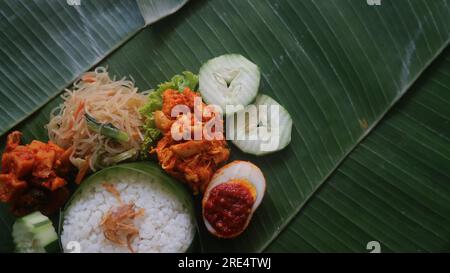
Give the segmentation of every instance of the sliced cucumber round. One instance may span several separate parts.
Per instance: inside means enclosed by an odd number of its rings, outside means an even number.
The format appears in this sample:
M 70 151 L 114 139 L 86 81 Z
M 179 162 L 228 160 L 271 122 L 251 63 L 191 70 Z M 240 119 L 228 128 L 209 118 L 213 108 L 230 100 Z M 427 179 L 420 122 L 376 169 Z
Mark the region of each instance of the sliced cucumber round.
M 38 253 L 53 252 L 57 251 L 59 246 L 57 234 L 49 218 L 43 215 L 39 212 L 34 212 L 17 220 L 14 224 L 12 234 L 16 249 L 17 252 L 34 253 Z
M 203 98 L 208 104 L 212 104 L 220 106 L 224 112 L 228 114 L 236 112 L 236 109 L 227 109 L 226 105 L 235 106 L 245 106 L 251 103 L 257 95 L 260 82 L 260 72 L 258 67 L 253 63 L 241 55 L 237 54 L 227 54 L 212 59 L 203 64 L 199 73 L 199 89 Z
M 246 107 L 242 111 L 236 112 L 233 124 L 226 126 L 234 126 L 234 133 L 232 142 L 241 150 L 246 153 L 257 155 L 262 155 L 272 153 L 281 150 L 287 146 L 291 142 L 292 119 L 288 111 L 272 98 L 266 95 L 258 95 L 254 104 Z

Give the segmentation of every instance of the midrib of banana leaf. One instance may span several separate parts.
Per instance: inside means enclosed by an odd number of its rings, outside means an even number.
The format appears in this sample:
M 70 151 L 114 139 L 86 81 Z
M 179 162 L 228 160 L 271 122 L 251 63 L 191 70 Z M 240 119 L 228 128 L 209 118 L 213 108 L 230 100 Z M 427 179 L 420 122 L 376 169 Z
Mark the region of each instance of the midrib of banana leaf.
M 361 1 L 196 1 L 189 4 L 177 14 L 142 31 L 107 58 L 100 64 L 109 66 L 111 73 L 120 76 L 132 75 L 141 90 L 147 89 L 183 70 L 197 71 L 202 63 L 210 58 L 225 53 L 241 53 L 260 66 L 263 76 L 260 91 L 274 97 L 289 110 L 294 120 L 292 142 L 288 148 L 278 153 L 260 158 L 242 154 L 233 148 L 233 159 L 249 160 L 259 165 L 264 172 L 268 182 L 268 190 L 263 203 L 248 229 L 242 236 L 234 240 L 217 240 L 203 230 L 202 235 L 203 248 L 208 251 L 262 251 L 271 243 L 340 163 L 374 127 L 397 100 L 401 98 L 408 88 L 448 43 L 449 23 L 449 11 L 445 8 L 447 1 L 383 1 L 382 6 L 372 7 Z M 49 110 L 59 102 L 55 100 L 17 128 L 28 134 L 26 140 L 34 138 L 45 139 L 47 135 L 42 128 L 48 120 Z

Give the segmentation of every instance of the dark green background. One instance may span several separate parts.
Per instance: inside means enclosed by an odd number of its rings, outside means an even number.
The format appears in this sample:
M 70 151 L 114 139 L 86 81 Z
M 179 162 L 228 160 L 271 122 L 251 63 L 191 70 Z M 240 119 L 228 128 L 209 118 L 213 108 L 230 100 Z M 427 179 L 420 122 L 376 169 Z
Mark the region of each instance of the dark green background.
M 450 29 L 449 1 L 400 0 L 392 1 L 382 0 L 382 6 L 370 6 L 359 0 L 275 1 L 263 0 L 245 1 L 197 0 L 189 3 L 177 13 L 141 30 L 142 21 L 136 20 L 136 28 L 129 19 L 137 17 L 133 2 L 125 6 L 103 1 L 95 2 L 95 9 L 115 11 L 127 20 L 123 23 L 110 17 L 85 19 L 84 24 L 98 24 L 104 26 L 95 28 L 98 36 L 109 37 L 110 41 L 100 46 L 102 56 L 127 41 L 99 64 L 108 66 L 111 73 L 120 77 L 131 75 L 143 91 L 184 70 L 197 71 L 204 61 L 223 53 L 240 53 L 258 65 L 262 73 L 261 92 L 272 96 L 290 112 L 294 120 L 291 144 L 283 151 L 259 158 L 243 154 L 233 149 L 233 158 L 249 160 L 260 166 L 266 176 L 268 184 L 267 194 L 247 231 L 236 240 L 217 240 L 204 231 L 201 237 L 205 251 L 313 251 L 332 252 L 337 251 L 366 252 L 367 241 L 380 241 L 382 251 L 444 251 L 450 248 L 450 179 L 449 110 L 450 94 L 448 88 L 450 71 L 449 52 L 444 50 L 448 44 Z M 1 128 L 7 131 L 17 120 L 32 115 L 17 127 L 25 132 L 27 140 L 46 138 L 43 126 L 48 120 L 48 113 L 59 101 L 55 100 L 38 112 L 33 110 L 56 94 L 76 76 L 97 62 L 86 56 L 87 63 L 66 51 L 59 53 L 53 49 L 56 45 L 39 36 L 27 35 L 20 26 L 0 36 L 2 48 L 10 47 L 13 54 L 0 50 L 13 62 L 0 65 L 0 93 L 11 101 L 2 100 Z M 43 60 L 57 58 L 40 66 L 12 66 L 18 60 L 34 62 L 24 57 L 34 53 L 20 37 L 13 37 L 18 32 L 28 37 L 28 44 L 38 43 Z M 63 59 L 68 53 L 79 69 L 62 70 Z M 73 36 L 66 37 L 68 45 L 87 41 L 75 31 Z M 93 43 L 77 48 L 81 55 L 88 56 Z M 54 35 L 55 23 L 37 26 Z M 29 7 L 19 6 L 16 12 L 39 12 Z M 126 34 L 116 39 L 113 35 L 119 28 Z M 24 52 L 14 51 L 11 44 L 26 48 Z M 9 250 L 7 239 L 1 241 L 2 250 Z M 32 19 L 24 19 L 33 32 Z M 63 75 L 59 78 L 52 75 L 53 69 Z M 61 5 L 62 12 L 74 13 Z M 83 5 L 92 5 L 91 1 L 83 1 Z M 17 97 L 11 94 L 17 89 Z

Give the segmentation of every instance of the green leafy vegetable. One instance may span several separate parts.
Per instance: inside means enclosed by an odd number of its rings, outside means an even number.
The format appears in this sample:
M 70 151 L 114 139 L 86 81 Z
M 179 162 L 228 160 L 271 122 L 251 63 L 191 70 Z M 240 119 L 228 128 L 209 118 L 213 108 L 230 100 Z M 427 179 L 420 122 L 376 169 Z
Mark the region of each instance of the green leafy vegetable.
M 172 77 L 171 81 L 162 83 L 158 85 L 157 93 L 158 91 L 162 93 L 162 92 L 168 89 L 172 89 L 177 90 L 181 92 L 187 87 L 191 89 L 191 90 L 195 90 L 198 84 L 198 76 L 189 71 L 185 71 L 180 75 L 176 75 Z
M 128 134 L 120 130 L 112 124 L 110 123 L 99 123 L 96 119 L 91 116 L 87 114 L 85 114 L 85 116 L 88 128 L 93 131 L 121 142 L 128 142 L 129 138 Z
M 177 75 L 173 76 L 171 80 L 163 83 L 159 84 L 157 89 L 150 92 L 148 96 L 148 100 L 147 104 L 143 106 L 140 110 L 140 112 L 145 119 L 145 122 L 143 127 L 144 133 L 144 140 L 142 146 L 142 155 L 146 157 L 149 146 L 155 145 L 156 141 L 160 138 L 161 133 L 156 127 L 154 120 L 153 113 L 154 111 L 162 109 L 162 95 L 164 91 L 170 89 L 177 90 L 181 93 L 186 87 L 192 90 L 196 90 L 198 83 L 198 76 L 193 73 L 188 71 L 184 71 L 181 75 Z
M 135 160 L 135 156 L 139 154 L 139 150 L 133 148 L 131 149 L 126 151 L 111 157 L 111 156 L 108 157 L 106 151 L 105 153 L 104 149 L 100 149 L 94 157 L 93 159 L 95 168 L 103 169 L 104 168 L 117 164 L 126 160 L 132 159 L 134 158 Z

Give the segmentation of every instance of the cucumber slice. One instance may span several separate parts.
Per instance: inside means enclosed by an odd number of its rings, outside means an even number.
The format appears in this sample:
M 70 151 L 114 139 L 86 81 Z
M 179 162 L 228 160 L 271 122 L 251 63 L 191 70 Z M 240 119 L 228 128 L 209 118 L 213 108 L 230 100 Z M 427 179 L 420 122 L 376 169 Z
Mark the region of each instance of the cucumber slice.
M 260 72 L 258 66 L 239 54 L 227 54 L 212 59 L 203 64 L 199 73 L 199 89 L 202 96 L 207 103 L 220 106 L 224 112 L 227 111 L 227 114 L 236 112 L 238 110 L 226 109 L 226 105 L 238 106 L 239 105 L 245 106 L 251 103 L 257 95 L 260 82 Z
M 243 152 L 260 156 L 281 150 L 287 146 L 291 141 L 292 119 L 288 111 L 272 98 L 266 95 L 258 95 L 255 101 L 255 104 L 245 107 L 243 111 L 236 113 L 235 117 L 234 128 L 236 133 L 233 137 L 232 142 Z M 239 120 L 239 115 L 241 118 L 241 123 Z
M 16 249 L 17 252 L 36 253 L 55 252 L 58 248 L 58 237 L 50 219 L 39 212 L 34 212 L 17 220 L 14 224 L 12 234 Z

